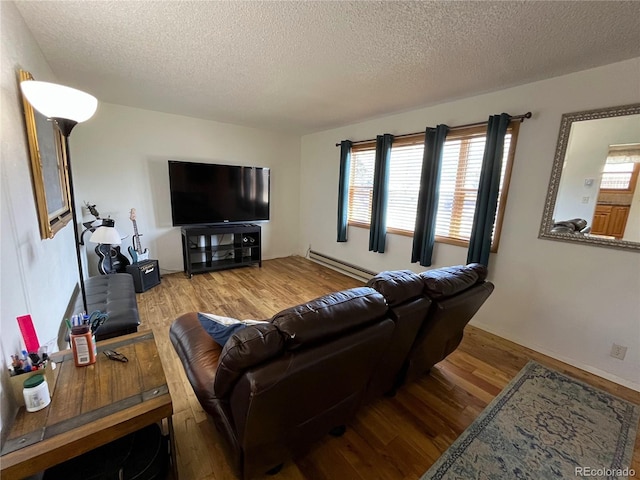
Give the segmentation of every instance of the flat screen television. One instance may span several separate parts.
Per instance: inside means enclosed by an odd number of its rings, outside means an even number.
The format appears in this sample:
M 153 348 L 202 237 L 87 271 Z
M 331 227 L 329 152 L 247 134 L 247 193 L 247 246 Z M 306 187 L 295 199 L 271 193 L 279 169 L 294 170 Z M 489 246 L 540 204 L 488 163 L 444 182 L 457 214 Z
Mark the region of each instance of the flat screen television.
M 209 224 L 254 222 L 269 220 L 270 186 L 270 168 L 200 163 L 168 160 L 172 219 L 174 226 Z

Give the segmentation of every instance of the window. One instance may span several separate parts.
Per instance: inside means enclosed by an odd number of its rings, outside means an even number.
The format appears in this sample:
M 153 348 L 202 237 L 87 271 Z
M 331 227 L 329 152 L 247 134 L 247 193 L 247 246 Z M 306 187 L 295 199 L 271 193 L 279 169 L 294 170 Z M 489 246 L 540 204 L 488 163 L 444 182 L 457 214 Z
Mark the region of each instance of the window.
M 436 241 L 466 246 L 470 238 L 486 137 L 486 126 L 452 130 L 447 137 L 444 147 L 439 200 L 436 222 Z M 387 232 L 412 236 L 414 230 L 424 149 L 424 134 L 397 138 L 393 144 L 390 157 L 389 196 L 387 208 Z M 369 228 L 373 184 L 375 153 L 375 142 L 353 145 L 351 161 L 351 182 L 349 192 L 349 225 Z M 497 246 L 519 123 L 514 121 L 510 126 L 505 139 L 498 208 L 493 245 L 494 252 Z
M 374 175 L 375 152 L 376 148 L 375 144 L 368 143 L 365 145 L 352 146 L 349 194 L 348 219 L 349 225 L 354 225 L 368 228 L 370 224 L 371 216 L 372 195 Z
M 633 192 L 638 174 L 638 169 L 640 163 L 611 163 L 607 162 L 604 167 L 600 186 L 601 190 L 612 190 L 619 193 L 628 192 Z

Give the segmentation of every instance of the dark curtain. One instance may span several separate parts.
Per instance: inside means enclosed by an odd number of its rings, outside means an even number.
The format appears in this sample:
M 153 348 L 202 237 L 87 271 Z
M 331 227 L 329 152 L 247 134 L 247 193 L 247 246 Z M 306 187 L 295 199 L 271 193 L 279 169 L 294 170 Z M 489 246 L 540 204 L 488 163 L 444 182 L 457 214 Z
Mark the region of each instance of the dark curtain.
M 467 263 L 480 263 L 486 266 L 489 258 L 491 245 L 491 238 L 493 231 L 498 200 L 500 176 L 503 157 L 504 140 L 511 118 L 507 113 L 490 116 L 488 121 L 487 136 L 474 217 L 468 252 Z
M 340 162 L 339 182 L 338 201 L 337 224 L 337 242 L 347 242 L 347 237 L 348 209 L 350 173 L 351 152 L 352 142 L 348 140 L 341 141 Z
M 447 125 L 441 124 L 434 128 L 427 128 L 425 132 L 424 152 L 415 226 L 411 262 L 418 262 L 423 266 L 430 266 L 432 262 L 432 256 L 435 239 L 436 217 L 438 204 L 442 157 L 445 140 L 449 129 Z
M 370 230 L 369 251 L 384 253 L 386 240 L 386 209 L 388 197 L 389 161 L 393 139 L 393 135 L 389 134 L 377 135 L 372 205 Z

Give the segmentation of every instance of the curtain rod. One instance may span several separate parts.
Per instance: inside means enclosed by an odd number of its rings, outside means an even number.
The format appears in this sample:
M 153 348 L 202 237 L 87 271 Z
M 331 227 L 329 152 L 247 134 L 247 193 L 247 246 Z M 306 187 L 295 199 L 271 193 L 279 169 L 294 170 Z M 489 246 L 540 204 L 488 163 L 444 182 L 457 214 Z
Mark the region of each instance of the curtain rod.
M 485 125 L 489 122 L 484 120 L 483 122 L 479 122 L 451 127 L 448 129 L 451 131 Z M 521 122 L 532 117 L 532 113 L 530 111 L 524 114 L 510 117 L 512 121 L 517 120 Z M 424 133 L 424 131 L 419 132 L 411 133 L 399 135 L 394 135 L 394 139 L 399 138 L 408 137 Z M 358 144 L 372 142 L 376 141 L 375 137 L 374 139 L 362 140 L 352 142 L 352 145 L 356 145 Z M 335 146 L 337 147 L 341 145 L 341 143 L 336 143 Z

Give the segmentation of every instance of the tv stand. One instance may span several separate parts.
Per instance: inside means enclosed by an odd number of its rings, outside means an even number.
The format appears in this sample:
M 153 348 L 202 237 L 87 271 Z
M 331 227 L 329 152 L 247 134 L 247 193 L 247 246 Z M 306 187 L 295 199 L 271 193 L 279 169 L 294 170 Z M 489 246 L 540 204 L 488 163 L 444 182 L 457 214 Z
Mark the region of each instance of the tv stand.
M 261 226 L 252 224 L 223 224 L 217 225 L 181 227 L 184 272 L 191 278 L 193 274 L 257 264 L 261 268 Z

